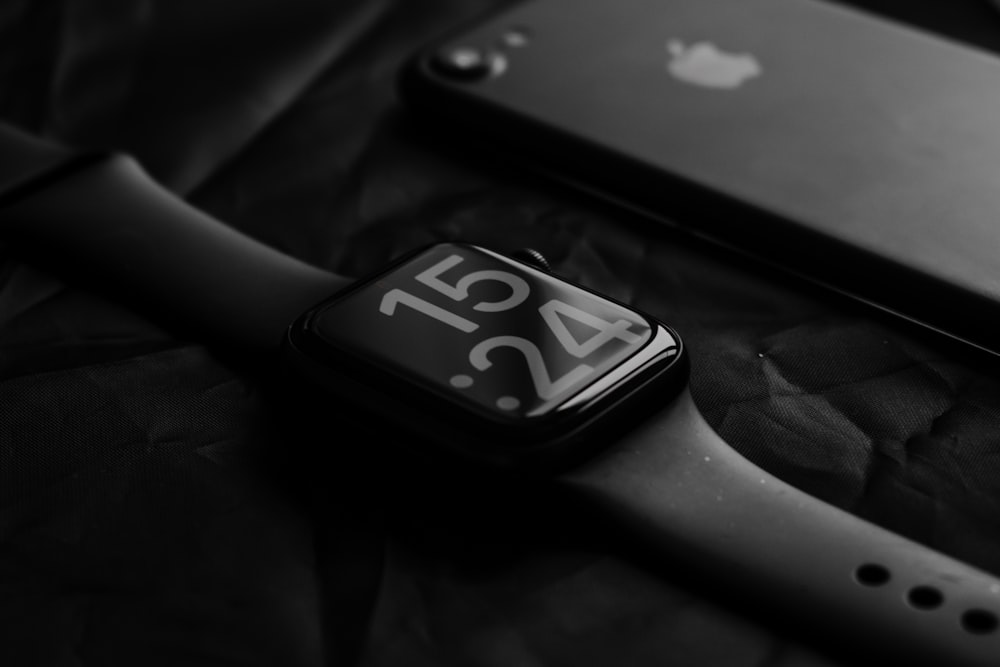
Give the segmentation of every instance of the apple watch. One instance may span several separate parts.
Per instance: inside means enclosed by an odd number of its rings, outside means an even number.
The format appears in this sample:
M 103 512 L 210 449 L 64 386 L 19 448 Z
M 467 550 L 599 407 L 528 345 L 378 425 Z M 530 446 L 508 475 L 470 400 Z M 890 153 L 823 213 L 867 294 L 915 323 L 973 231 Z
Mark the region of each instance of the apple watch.
M 700 415 L 687 388 L 688 356 L 680 334 L 653 317 L 552 274 L 545 267 L 473 245 L 449 242 L 411 252 L 372 276 L 353 282 L 304 264 L 245 237 L 159 188 L 133 162 L 110 158 L 23 191 L 0 210 L 0 235 L 21 247 L 74 261 L 58 265 L 76 276 L 81 268 L 102 272 L 107 289 L 120 288 L 155 317 L 181 315 L 208 338 L 264 353 L 279 348 L 296 378 L 330 396 L 332 406 L 407 434 L 406 443 L 461 462 L 470 475 L 486 469 L 502 475 L 542 477 L 580 500 L 580 510 L 604 513 L 672 562 L 683 562 L 754 605 L 808 622 L 809 628 L 840 642 L 870 646 L 873 657 L 906 665 L 996 665 L 1000 660 L 1000 580 L 815 499 L 758 468 L 721 440 Z
M 580 458 L 630 424 L 634 416 L 680 391 L 686 382 L 687 359 L 677 334 L 662 324 L 623 305 L 562 280 L 535 266 L 472 245 L 445 243 L 408 254 L 374 277 L 354 284 L 307 311 L 288 328 L 285 349 L 297 372 L 385 423 L 398 423 L 436 449 L 495 469 L 529 471 L 560 469 Z

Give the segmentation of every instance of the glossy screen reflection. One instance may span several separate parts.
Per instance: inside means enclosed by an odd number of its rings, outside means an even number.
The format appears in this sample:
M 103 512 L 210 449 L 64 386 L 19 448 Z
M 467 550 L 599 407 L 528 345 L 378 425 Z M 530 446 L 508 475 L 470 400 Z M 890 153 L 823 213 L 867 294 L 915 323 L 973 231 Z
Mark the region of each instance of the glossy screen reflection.
M 542 417 L 643 348 L 653 334 L 649 322 L 639 314 L 543 272 L 472 246 L 445 244 L 432 247 L 319 311 L 312 327 L 327 342 L 421 386 L 473 407 L 501 421 Z

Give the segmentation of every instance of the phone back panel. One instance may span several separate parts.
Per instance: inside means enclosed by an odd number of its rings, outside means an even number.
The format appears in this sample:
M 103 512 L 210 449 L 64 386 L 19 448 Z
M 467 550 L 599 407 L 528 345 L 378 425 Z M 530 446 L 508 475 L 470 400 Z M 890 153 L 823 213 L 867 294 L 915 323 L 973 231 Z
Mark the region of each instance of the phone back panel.
M 683 210 L 683 224 L 913 318 L 994 349 L 1000 326 L 1000 61 L 990 54 L 853 10 L 812 0 L 542 0 L 524 3 L 444 41 L 441 46 L 468 46 L 501 52 L 507 65 L 501 74 L 476 82 L 455 81 L 429 65 L 438 46 L 414 61 L 403 87 L 412 104 L 445 119 L 456 131 L 477 134 L 653 212 L 673 215 Z M 513 30 L 528 37 L 522 46 L 505 46 L 503 35 Z M 983 321 L 983 309 L 997 316 L 995 326 Z

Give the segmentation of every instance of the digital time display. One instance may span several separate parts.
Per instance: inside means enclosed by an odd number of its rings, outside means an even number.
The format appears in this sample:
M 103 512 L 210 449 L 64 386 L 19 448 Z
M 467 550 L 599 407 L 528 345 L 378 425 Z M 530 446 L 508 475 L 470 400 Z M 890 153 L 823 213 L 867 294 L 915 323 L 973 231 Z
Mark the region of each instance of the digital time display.
M 408 381 L 462 402 L 501 421 L 543 417 L 637 353 L 653 336 L 653 325 L 642 315 L 549 274 L 474 246 L 442 243 L 417 255 L 378 278 L 357 288 L 318 311 L 311 325 L 316 334 L 329 344 Z

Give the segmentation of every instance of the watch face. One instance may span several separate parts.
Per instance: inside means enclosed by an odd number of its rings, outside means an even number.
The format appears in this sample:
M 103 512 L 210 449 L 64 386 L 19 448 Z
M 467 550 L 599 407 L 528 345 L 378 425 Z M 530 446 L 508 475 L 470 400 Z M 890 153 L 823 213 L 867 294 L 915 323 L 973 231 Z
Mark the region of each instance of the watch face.
M 443 243 L 408 257 L 375 278 L 359 283 L 312 310 L 293 329 L 292 343 L 333 372 L 349 375 L 358 395 L 345 396 L 360 402 L 382 402 L 382 396 L 395 407 L 380 410 L 385 417 L 419 421 L 433 432 L 435 418 L 441 430 L 463 428 L 478 441 L 501 440 L 516 447 L 525 443 L 509 437 L 513 429 L 529 440 L 536 433 L 573 430 L 658 373 L 676 363 L 682 349 L 678 338 L 661 324 L 632 309 L 528 265 L 475 246 Z

